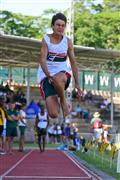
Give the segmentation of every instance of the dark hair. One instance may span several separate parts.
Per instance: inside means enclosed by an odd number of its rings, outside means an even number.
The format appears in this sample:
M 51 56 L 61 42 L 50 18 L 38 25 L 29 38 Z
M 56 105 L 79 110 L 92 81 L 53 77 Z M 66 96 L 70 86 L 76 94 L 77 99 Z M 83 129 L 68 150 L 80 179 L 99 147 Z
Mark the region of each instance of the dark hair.
M 51 25 L 54 25 L 55 21 L 59 19 L 64 21 L 66 26 L 67 20 L 67 19 L 64 14 L 60 13 L 58 13 L 56 14 L 52 17 Z
M 10 98 L 9 101 L 10 104 L 15 104 L 17 102 L 13 99 L 15 98 Z

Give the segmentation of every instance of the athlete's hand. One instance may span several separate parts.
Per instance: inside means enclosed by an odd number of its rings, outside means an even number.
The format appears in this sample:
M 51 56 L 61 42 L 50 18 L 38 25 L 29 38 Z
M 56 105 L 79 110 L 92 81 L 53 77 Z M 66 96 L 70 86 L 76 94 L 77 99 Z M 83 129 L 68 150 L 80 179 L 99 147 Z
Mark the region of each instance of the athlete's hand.
M 53 82 L 53 75 L 52 77 L 49 73 L 47 76 L 47 77 L 50 84 Z
M 81 97 L 83 96 L 83 91 L 81 89 L 79 84 L 75 84 L 75 88 L 77 91 L 78 96 Z

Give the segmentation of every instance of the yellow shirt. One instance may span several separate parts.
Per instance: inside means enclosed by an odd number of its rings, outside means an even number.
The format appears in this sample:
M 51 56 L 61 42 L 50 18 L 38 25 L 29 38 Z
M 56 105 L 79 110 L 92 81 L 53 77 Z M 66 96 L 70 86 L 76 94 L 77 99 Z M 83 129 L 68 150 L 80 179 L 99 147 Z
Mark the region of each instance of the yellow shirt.
M 0 107 L 0 126 L 3 125 L 4 125 L 5 115 L 5 114 L 4 110 Z

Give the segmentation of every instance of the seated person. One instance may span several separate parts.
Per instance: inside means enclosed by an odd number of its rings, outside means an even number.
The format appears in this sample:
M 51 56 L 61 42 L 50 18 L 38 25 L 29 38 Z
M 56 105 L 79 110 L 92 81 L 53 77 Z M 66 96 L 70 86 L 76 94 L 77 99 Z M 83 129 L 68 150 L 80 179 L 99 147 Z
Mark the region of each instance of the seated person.
M 110 110 L 110 107 L 111 103 L 109 99 L 104 99 L 103 102 L 100 107 L 102 109 Z
M 82 115 L 82 110 L 79 104 L 77 104 L 76 108 L 75 106 L 75 111 L 77 115 L 77 116 L 79 119 Z

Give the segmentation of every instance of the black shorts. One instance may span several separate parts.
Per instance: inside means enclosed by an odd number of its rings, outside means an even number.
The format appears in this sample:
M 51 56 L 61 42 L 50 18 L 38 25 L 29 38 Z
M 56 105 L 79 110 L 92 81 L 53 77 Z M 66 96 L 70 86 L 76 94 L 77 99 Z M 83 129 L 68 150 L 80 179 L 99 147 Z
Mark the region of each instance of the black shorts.
M 3 125 L 0 125 L 0 137 L 2 135 L 3 131 L 4 127 L 3 129 Z
M 45 128 L 39 128 L 38 126 L 37 131 L 38 136 L 42 136 L 47 134 L 47 129 Z
M 54 135 L 48 132 L 48 136 L 51 137 Z

